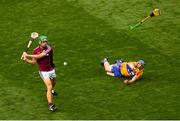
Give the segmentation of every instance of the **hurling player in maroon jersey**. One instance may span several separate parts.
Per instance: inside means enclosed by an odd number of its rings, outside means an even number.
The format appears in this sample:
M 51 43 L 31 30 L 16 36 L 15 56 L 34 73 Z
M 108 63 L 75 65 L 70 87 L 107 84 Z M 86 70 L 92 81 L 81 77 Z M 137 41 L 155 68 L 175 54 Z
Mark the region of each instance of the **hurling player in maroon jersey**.
M 40 39 L 38 47 L 37 47 L 33 50 L 33 54 L 28 54 L 25 52 L 23 53 L 24 61 L 31 64 L 37 64 L 39 69 L 39 73 L 46 86 L 47 90 L 47 99 L 50 112 L 51 111 L 55 111 L 56 109 L 56 107 L 52 100 L 52 95 L 57 95 L 57 94 L 54 90 L 56 74 L 55 71 L 55 65 L 53 63 L 53 49 L 48 45 L 47 36 L 42 35 L 38 37 Z

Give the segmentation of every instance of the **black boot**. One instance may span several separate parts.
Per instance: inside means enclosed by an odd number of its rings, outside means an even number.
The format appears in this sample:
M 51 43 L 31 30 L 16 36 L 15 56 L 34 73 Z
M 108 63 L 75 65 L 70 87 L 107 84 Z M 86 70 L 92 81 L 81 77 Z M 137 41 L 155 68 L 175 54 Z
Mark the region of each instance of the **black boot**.
M 51 103 L 49 103 L 48 106 L 50 111 L 54 112 L 54 110 L 55 112 L 57 108 L 56 108 L 55 104 Z
M 107 62 L 108 62 L 108 58 L 103 58 L 105 59 L 101 60 L 101 65 L 104 66 L 104 63 Z

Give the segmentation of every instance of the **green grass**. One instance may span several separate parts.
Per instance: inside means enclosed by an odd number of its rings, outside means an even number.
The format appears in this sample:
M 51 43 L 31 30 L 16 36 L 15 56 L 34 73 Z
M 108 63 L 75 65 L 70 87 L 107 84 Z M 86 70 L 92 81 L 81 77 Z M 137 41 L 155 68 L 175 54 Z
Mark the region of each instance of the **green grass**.
M 180 17 L 179 0 L 168 1 L 160 0 L 155 1 L 131 0 L 45 0 L 41 1 L 35 0 L 0 0 L 0 36 L 0 53 L 1 51 L 0 66 L 1 70 L 0 75 L 0 119 L 180 119 L 179 101 L 180 99 L 179 92 L 180 54 L 179 47 L 180 43 L 179 39 Z M 60 94 L 54 100 L 59 110 L 54 113 L 48 112 L 45 94 L 45 88 L 37 72 L 37 67 L 23 63 L 20 59 L 25 42 L 31 31 L 36 31 L 49 37 L 49 39 L 55 50 L 54 56 L 58 79 L 56 89 Z M 121 82 L 125 79 L 119 79 L 106 76 L 102 68 L 99 63 L 103 57 L 109 57 L 112 63 L 116 59 L 121 58 L 128 61 L 133 60 L 144 59 L 146 63 L 145 71 L 142 79 L 130 86 L 126 86 Z M 154 7 L 159 7 L 162 11 L 162 16 L 152 18 L 139 27 L 132 31 L 129 30 L 129 25 L 136 23 L 149 14 Z M 64 61 L 68 62 L 68 66 L 63 66 Z M 38 45 L 36 41 L 33 46 Z

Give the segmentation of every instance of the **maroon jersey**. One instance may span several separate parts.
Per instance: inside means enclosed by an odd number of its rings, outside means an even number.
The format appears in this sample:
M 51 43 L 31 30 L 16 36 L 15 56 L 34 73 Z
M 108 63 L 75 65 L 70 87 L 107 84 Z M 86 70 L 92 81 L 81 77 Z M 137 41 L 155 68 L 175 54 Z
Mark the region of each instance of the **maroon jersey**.
M 43 57 L 39 59 L 37 59 L 37 61 L 39 68 L 40 71 L 50 71 L 54 69 L 55 67 L 55 65 L 53 63 L 53 50 L 52 49 L 48 44 L 47 47 L 43 49 L 42 50 L 39 46 L 33 50 L 33 54 L 36 54 L 37 55 L 43 52 L 46 53 L 47 56 Z

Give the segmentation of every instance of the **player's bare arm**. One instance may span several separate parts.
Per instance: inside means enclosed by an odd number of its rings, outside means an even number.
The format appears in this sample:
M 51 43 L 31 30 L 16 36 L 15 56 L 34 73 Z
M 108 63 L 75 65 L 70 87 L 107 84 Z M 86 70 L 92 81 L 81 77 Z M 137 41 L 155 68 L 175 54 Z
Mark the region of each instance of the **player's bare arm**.
M 135 73 L 137 74 L 133 76 L 131 80 L 124 80 L 124 83 L 127 85 L 131 84 L 138 80 L 142 75 L 143 73 L 143 69 L 141 70 L 137 69 L 139 70 Z
M 33 65 L 37 63 L 36 59 L 35 58 L 31 58 L 31 59 L 26 57 L 25 59 L 24 57 L 24 61 L 26 61 L 28 63 Z
M 134 83 L 139 77 L 136 75 L 130 80 L 124 80 L 124 82 L 126 85 Z
M 48 55 L 44 52 L 41 53 L 37 55 L 33 55 L 27 54 L 24 56 L 32 58 L 39 59 Z

